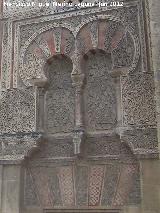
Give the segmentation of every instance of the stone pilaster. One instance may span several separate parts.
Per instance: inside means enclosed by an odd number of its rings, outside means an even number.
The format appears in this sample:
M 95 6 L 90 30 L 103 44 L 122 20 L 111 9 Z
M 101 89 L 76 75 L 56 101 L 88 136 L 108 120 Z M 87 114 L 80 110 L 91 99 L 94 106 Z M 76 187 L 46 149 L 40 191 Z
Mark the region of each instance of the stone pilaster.
M 46 91 L 45 87 L 47 83 L 47 78 L 43 77 L 45 78 L 41 78 L 31 79 L 30 82 L 35 88 L 35 103 L 36 101 L 35 106 L 36 104 L 35 108 L 35 112 L 36 122 L 35 130 L 39 132 L 44 132 L 45 126 L 44 128 L 45 123 L 45 119 L 44 106 L 44 100 Z
M 23 196 L 22 186 L 23 178 L 22 167 L 19 165 L 5 165 L 1 166 L 1 213 L 22 213 L 21 205 Z

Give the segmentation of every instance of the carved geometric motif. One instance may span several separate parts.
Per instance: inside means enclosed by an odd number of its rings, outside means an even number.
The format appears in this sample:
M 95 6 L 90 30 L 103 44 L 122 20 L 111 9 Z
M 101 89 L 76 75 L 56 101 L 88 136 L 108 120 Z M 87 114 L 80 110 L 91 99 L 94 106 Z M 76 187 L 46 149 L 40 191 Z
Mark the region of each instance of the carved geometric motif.
M 24 62 L 23 68 L 20 68 L 20 77 L 21 77 L 23 82 L 26 86 L 30 86 L 31 85 L 29 81 L 30 80 L 39 77 L 43 77 L 43 67 L 45 63 L 46 59 L 45 55 L 42 50 L 38 45 L 38 41 L 37 43 L 33 42 L 31 46 L 28 49 L 24 57 L 25 64 Z
M 99 205 L 101 192 L 102 188 L 102 185 L 104 177 L 104 166 L 94 166 L 90 168 L 90 173 L 89 180 L 90 178 L 89 185 L 89 206 L 94 206 Z
M 40 149 L 39 147 L 39 152 L 35 153 L 34 158 L 33 157 L 32 161 L 37 161 L 37 159 L 42 159 L 46 160 L 46 158 L 50 159 L 57 158 L 62 158 L 73 157 L 73 147 L 72 138 L 70 137 L 64 137 L 66 138 L 61 138 L 57 139 L 53 138 L 46 142 L 48 143 L 41 144 Z
M 117 187 L 115 187 L 118 181 L 119 175 L 120 173 L 119 168 L 119 164 L 115 164 L 117 163 L 113 164 L 110 164 L 106 165 L 105 170 L 104 184 L 103 187 L 102 196 L 101 205 L 103 206 L 107 206 L 112 205 L 112 200 L 114 196 L 116 188 Z
M 47 73 L 49 81 L 49 86 L 47 90 L 45 103 L 46 105 L 46 128 L 48 132 L 56 133 L 57 132 L 66 132 L 71 131 L 73 130 L 74 122 L 74 91 L 72 86 L 71 77 L 72 65 L 70 61 L 66 58 L 55 58 L 57 59 L 53 59 L 52 64 L 47 67 Z
M 55 47 L 53 35 L 53 33 L 50 29 L 50 31 L 45 32 L 38 36 L 38 38 L 36 38 L 35 42 L 36 42 L 38 46 L 41 50 L 45 56 L 47 58 L 51 57 L 50 56 L 55 54 Z
M 134 204 L 138 204 L 140 201 L 140 194 L 139 171 L 137 162 L 128 164 L 117 162 L 119 161 L 109 161 L 105 164 L 99 164 L 87 161 L 81 161 L 76 165 L 74 161 L 74 165 L 66 161 L 67 165 L 62 164 L 50 163 L 45 164 L 41 162 L 41 166 L 38 165 L 34 166 L 28 167 L 27 175 L 25 179 L 25 205 L 40 205 L 49 209 L 59 207 L 77 207 L 108 206 L 110 207 L 122 205 L 130 203 Z M 129 195 L 131 192 L 135 193 L 131 196 Z M 31 202 L 30 196 L 34 199 Z M 34 193 L 31 196 L 30 193 Z
M 23 59 L 23 64 L 20 65 L 19 69 L 21 78 L 25 84 L 25 85 L 29 86 L 30 84 L 28 80 L 34 78 L 43 77 L 45 74 L 43 69 L 47 61 L 47 59 L 49 59 L 55 55 L 58 54 L 65 54 L 70 57 L 73 53 L 74 49 L 74 38 L 72 33 L 68 30 L 64 28 L 60 28 L 56 27 L 57 28 L 52 28 L 41 33 L 32 41 L 26 50 Z M 23 48 L 21 46 L 21 52 Z
M 33 132 L 34 130 L 35 122 L 34 117 L 35 119 L 35 102 L 33 93 L 32 89 L 22 90 L 15 89 L 17 90 L 12 89 L 2 93 L 2 96 L 0 106 L 0 121 L 1 119 L 0 125 L 0 129 L 1 133 L 5 133 L 26 132 Z
M 110 56 L 101 53 L 97 53 L 95 54 L 91 54 L 89 57 L 88 61 L 86 61 L 85 67 L 87 78 L 86 76 L 87 80 L 85 90 L 85 101 L 86 123 L 87 129 L 91 130 L 100 130 L 109 129 L 114 127 L 116 123 L 116 98 L 115 85 L 113 80 L 109 74 L 110 69 L 111 71 L 111 65 L 112 67 Z
M 137 125 L 141 126 L 146 125 L 156 125 L 156 114 L 155 107 L 154 92 L 154 88 L 153 75 L 144 73 L 144 74 L 131 75 L 125 76 L 121 76 L 122 97 L 123 115 L 123 124 L 126 125 Z
M 132 154 L 130 149 L 128 148 L 130 147 L 126 147 L 126 144 L 121 142 L 119 137 L 112 136 L 108 137 L 103 136 L 99 137 L 93 136 L 95 137 L 89 137 L 86 139 L 85 150 L 87 154 L 87 156 L 98 156 L 105 157 L 114 156 L 121 157 L 119 158 L 126 156 L 124 157 L 134 158 L 133 154 Z
M 73 174 L 72 167 L 63 167 L 59 168 L 59 170 L 58 175 L 59 179 L 61 194 L 64 207 L 65 206 L 73 206 L 75 202 L 74 193 L 74 185 Z
M 158 146 L 157 129 L 155 128 L 147 128 L 143 129 L 142 128 L 138 129 L 130 130 L 124 132 L 122 139 L 122 141 L 125 141 L 130 147 L 134 153 L 135 154 L 143 156 L 143 155 L 148 156 L 152 155 L 153 156 L 158 156 Z
M 133 185 L 133 176 L 137 171 L 138 168 L 137 165 L 124 165 L 126 166 L 122 166 L 121 171 L 121 172 L 118 184 L 116 193 L 113 201 L 113 205 L 119 206 L 120 205 L 124 205 L 127 201 L 129 193 L 131 190 L 133 186 L 132 183 Z
M 60 184 L 58 176 L 58 170 L 55 166 L 54 168 L 52 167 L 45 167 L 45 170 L 44 171 L 47 175 L 48 179 L 48 183 L 51 193 L 52 197 L 50 198 L 52 198 L 52 202 L 53 206 L 62 206 L 62 200 L 60 188 Z
M 35 187 L 33 177 L 29 168 L 27 170 L 26 168 L 25 175 L 25 179 L 24 194 L 24 203 L 27 207 L 27 205 L 32 206 L 39 206 L 39 202 Z
M 124 67 L 128 67 L 131 66 L 133 60 L 135 49 L 134 50 L 134 45 L 133 41 L 134 42 L 130 36 L 129 33 L 124 33 L 126 34 L 122 36 L 121 40 L 122 41 L 116 44 L 118 45 L 114 47 L 113 52 L 113 60 L 114 68 Z
M 81 53 L 81 55 L 83 55 L 89 51 L 89 50 L 93 49 L 92 41 L 93 35 L 94 34 L 90 32 L 92 32 L 90 28 L 89 24 L 85 26 L 81 29 L 80 30 L 79 34 L 78 32 L 77 40 L 77 44 L 79 53 Z M 94 35 L 95 37 L 97 36 L 95 35 Z
M 110 22 L 107 22 L 106 26 L 105 39 L 104 48 L 107 53 L 111 53 L 114 48 L 115 50 L 115 48 L 120 42 L 122 38 L 124 33 L 124 29 L 122 28 L 124 28 L 120 22 L 108 21 Z
M 33 175 L 35 181 L 33 182 L 35 182 L 36 190 L 37 190 L 40 201 L 41 204 L 46 208 L 51 208 L 53 205 L 53 197 L 50 187 L 49 188 L 48 176 L 45 171 L 43 167 L 34 167 L 36 168 L 32 168 L 31 171 Z

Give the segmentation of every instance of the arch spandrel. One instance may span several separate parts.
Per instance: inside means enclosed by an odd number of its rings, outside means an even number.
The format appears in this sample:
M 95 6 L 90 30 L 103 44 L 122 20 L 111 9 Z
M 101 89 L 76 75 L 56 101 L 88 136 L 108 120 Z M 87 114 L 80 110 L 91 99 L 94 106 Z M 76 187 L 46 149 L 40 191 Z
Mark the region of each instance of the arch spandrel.
M 111 53 L 112 57 L 113 65 L 113 69 L 125 67 L 125 70 L 133 71 L 137 65 L 140 55 L 140 49 L 139 40 L 137 36 L 132 31 L 129 27 L 122 24 L 120 20 L 119 20 L 114 17 L 100 16 L 101 17 L 94 18 L 87 20 L 83 21 L 77 28 L 73 29 L 69 29 L 62 27 L 54 27 L 50 29 L 45 28 L 40 30 L 41 34 L 34 36 L 33 34 L 33 40 L 30 39 L 30 44 L 26 49 L 25 45 L 22 50 L 22 55 L 21 59 L 22 61 L 20 69 L 20 75 L 23 81 L 24 77 L 25 84 L 29 87 L 29 83 L 27 81 L 26 76 L 29 77 L 25 70 L 29 69 L 32 76 L 28 78 L 36 78 L 36 76 L 43 76 L 43 67 L 47 59 L 57 54 L 63 54 L 68 56 L 71 58 L 78 57 L 73 55 L 77 52 L 79 54 L 80 58 L 90 50 L 98 48 L 103 50 L 108 53 Z M 29 62 L 25 59 L 27 54 L 30 54 L 30 50 L 33 55 Z M 30 63 L 33 59 L 33 69 L 30 65 Z M 36 64 L 36 70 L 34 67 L 34 61 Z M 37 48 L 34 48 L 35 44 L 36 42 Z M 125 60 L 128 63 L 124 63 Z M 75 47 L 77 49 L 75 52 Z M 44 62 L 41 61 L 44 60 Z
M 107 53 L 111 54 L 112 58 L 112 62 L 113 64 L 112 69 L 114 70 L 119 68 L 123 68 L 129 72 L 133 72 L 135 69 L 138 63 L 140 56 L 140 45 L 139 41 L 138 36 L 133 33 L 132 29 L 131 29 L 127 26 L 123 25 L 120 20 L 119 20 L 109 17 L 105 19 L 103 19 L 105 18 L 100 16 L 98 20 L 95 20 L 85 24 L 83 26 L 79 31 L 76 37 L 77 39 L 78 53 L 79 51 L 80 55 L 84 55 L 90 50 L 95 49 L 99 49 L 103 50 Z
M 72 54 L 73 56 L 74 48 L 74 37 L 72 33 L 67 29 L 63 28 L 54 28 L 49 30 L 45 31 L 35 38 L 27 48 L 23 58 L 22 66 L 20 70 L 20 76 L 25 84 L 26 86 L 30 86 L 30 83 L 29 83 L 31 79 L 39 78 L 43 78 L 45 74 L 44 71 L 44 67 L 47 61 L 55 55 L 60 54 L 66 55 L 70 57 Z

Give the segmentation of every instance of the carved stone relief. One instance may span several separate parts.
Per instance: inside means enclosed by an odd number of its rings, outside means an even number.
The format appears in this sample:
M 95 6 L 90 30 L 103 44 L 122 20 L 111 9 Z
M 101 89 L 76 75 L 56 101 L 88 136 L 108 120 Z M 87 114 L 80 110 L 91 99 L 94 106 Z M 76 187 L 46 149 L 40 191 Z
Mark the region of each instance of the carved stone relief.
M 3 85 L 9 87 L 13 84 L 9 81 L 13 81 L 15 87 L 17 87 L 17 83 L 18 69 L 21 74 L 23 69 L 25 74 L 25 66 L 23 67 L 21 63 L 25 60 L 25 53 L 29 46 L 33 41 L 38 36 L 43 32 L 55 27 L 64 27 L 69 29 L 73 34 L 76 38 L 77 33 L 83 28 L 83 26 L 90 22 L 91 26 L 88 26 L 91 30 L 91 35 L 87 36 L 92 38 L 93 47 L 95 46 L 96 38 L 96 32 L 98 31 L 93 32 L 92 28 L 92 24 L 96 24 L 98 20 L 105 20 L 109 21 L 116 23 L 121 23 L 120 26 L 123 25 L 123 30 L 129 33 L 132 38 L 130 38 L 134 43 L 135 53 L 133 58 L 133 62 L 129 70 L 131 71 L 135 70 L 135 68 L 139 59 L 140 51 L 140 47 L 139 43 L 141 42 L 141 53 L 143 57 L 143 63 L 147 60 L 145 54 L 145 39 L 143 35 L 143 26 L 141 30 L 141 25 L 143 25 L 143 14 L 138 11 L 142 11 L 141 4 L 138 4 L 138 2 L 131 3 L 126 1 L 124 7 L 114 8 L 110 8 L 109 11 L 106 7 L 98 8 L 92 8 L 92 14 L 90 8 L 86 8 L 85 10 L 77 10 L 73 9 L 73 13 L 59 14 L 48 16 L 38 17 L 35 19 L 25 19 L 27 17 L 23 11 L 21 14 L 24 18 L 23 20 L 15 24 L 15 28 L 11 29 L 14 31 L 13 36 L 15 35 L 14 40 L 15 45 L 14 46 L 14 60 L 13 75 L 14 79 L 13 80 L 9 69 L 7 76 L 7 85 Z M 8 48 L 13 45 L 11 41 L 13 40 L 9 38 Z M 72 43 L 73 37 L 71 36 L 67 43 Z M 11 61 L 9 54 L 5 59 Z M 42 15 L 42 12 L 36 12 L 36 15 Z M 22 78 L 26 85 L 30 85 L 26 81 L 26 80 Z M 34 15 L 30 11 L 30 16 Z M 131 59 L 133 55 L 129 53 Z M 17 17 L 20 18 L 21 16 L 17 14 Z M 98 14 L 95 17 L 94 13 Z M 19 50 L 20 46 L 23 49 Z M 133 17 L 133 13 L 136 14 Z M 40 61 L 37 58 L 36 61 Z M 39 74 L 41 76 L 41 70 Z M 15 20 L 17 19 L 15 15 Z M 12 18 L 14 19 L 14 15 Z M 5 82 L 5 75 L 4 80 Z
M 86 62 L 85 68 L 86 74 L 85 98 L 85 109 L 86 113 L 85 118 L 86 125 L 88 130 L 92 131 L 97 130 L 102 130 L 109 129 L 115 127 L 116 123 L 116 97 L 115 84 L 113 78 L 110 76 L 109 71 L 110 73 L 112 67 L 112 63 L 110 55 L 107 55 L 102 53 L 98 53 L 94 54 L 95 53 L 91 54 Z
M 10 15 L 4 10 L 4 17 L 11 16 L 10 22 L 6 21 L 4 23 L 2 68 L 2 89 L 10 88 L 14 81 L 14 87 L 20 87 L 31 86 L 30 81 L 36 78 L 45 78 L 44 66 L 48 60 L 54 55 L 59 54 L 67 55 L 74 60 L 75 50 L 75 46 L 78 45 L 78 60 L 84 56 L 88 51 L 96 48 L 102 49 L 110 55 L 110 59 L 106 60 L 104 56 L 95 60 L 94 55 L 91 56 L 86 63 L 87 69 L 85 92 L 85 112 L 87 131 L 102 130 L 107 130 L 116 126 L 117 114 L 117 105 L 115 95 L 115 84 L 112 77 L 105 73 L 100 73 L 104 70 L 108 72 L 122 68 L 119 74 L 122 74 L 126 68 L 128 72 L 132 72 L 132 75 L 121 76 L 121 86 L 123 113 L 123 126 L 156 126 L 155 115 L 155 106 L 153 98 L 154 88 L 152 81 L 153 76 L 142 74 L 143 81 L 139 76 L 135 77 L 138 72 L 147 71 L 145 62 L 147 61 L 146 55 L 142 5 L 140 1 L 125 1 L 124 7 L 110 8 L 100 8 L 96 7 L 83 9 L 73 8 L 72 12 L 62 13 L 66 10 L 59 10 L 50 12 L 41 7 L 41 12 L 36 12 L 36 18 L 27 19 L 27 17 L 34 17 L 34 11 L 30 11 L 29 16 L 21 11 L 15 11 L 14 8 Z M 59 118 L 63 120 L 61 127 L 54 127 L 49 114 L 49 110 L 46 114 L 46 123 L 52 126 L 50 129 L 52 133 L 62 131 L 63 127 L 66 126 L 66 132 L 73 130 L 74 122 L 74 115 L 74 98 L 70 103 L 70 96 L 74 97 L 74 92 L 69 90 L 62 91 L 63 89 L 59 88 L 47 98 L 48 107 L 55 104 L 52 100 L 60 101 L 54 108 L 58 109 L 57 113 L 53 113 L 53 108 L 51 114 L 54 114 L 53 120 L 58 123 Z M 22 84 L 17 84 L 17 77 L 22 80 Z M 19 131 L 20 127 L 13 127 L 14 132 Z M 24 126 L 25 131 L 30 131 L 30 127 Z M 66 107 L 58 108 L 59 103 Z M 33 123 L 34 117 L 27 121 Z M 95 66 L 99 67 L 96 73 Z M 55 81 L 60 80 L 55 76 Z M 69 79 L 69 75 L 66 77 L 64 73 L 65 78 Z M 134 86 L 134 81 L 138 82 Z M 10 54 L 6 55 L 7 50 Z M 65 106 L 66 102 L 69 108 Z M 23 16 L 24 20 L 20 20 Z M 93 76 L 91 72 L 95 72 Z M 8 126 L 5 131 L 8 131 Z M 13 43 L 15 44 L 13 49 Z
M 47 60 L 56 54 L 63 54 L 68 55 L 70 56 L 74 50 L 74 38 L 71 32 L 64 28 L 54 28 L 43 32 L 37 37 L 35 39 L 29 46 L 24 56 L 24 59 L 23 64 L 20 68 L 20 75 L 26 86 L 27 86 L 31 85 L 29 81 L 35 78 L 43 77 L 45 75 L 44 71 L 44 67 Z
M 40 77 L 44 75 L 43 72 L 43 67 L 45 62 L 45 58 L 43 53 L 41 49 L 39 48 L 35 42 L 34 42 L 30 49 L 27 52 L 24 59 L 25 63 L 23 68 L 22 69 L 20 73 L 20 76 L 24 83 L 28 86 L 30 86 L 30 81 L 28 81 L 37 77 Z M 21 73 L 25 73 L 25 77 L 23 74 L 23 77 Z M 39 57 L 36 56 L 39 55 Z
M 151 74 L 147 74 L 143 73 L 145 74 L 130 75 L 121 77 L 122 96 L 123 114 L 123 123 L 126 127 L 126 125 L 147 126 L 155 126 L 156 124 L 156 113 L 155 109 L 154 90 L 154 86 L 153 77 Z
M 121 38 L 121 42 L 117 41 L 117 46 L 115 41 L 114 45 L 113 43 L 112 46 L 114 46 L 113 53 L 112 51 L 113 56 L 113 60 L 114 68 L 125 67 L 130 67 L 132 63 L 134 56 L 135 49 L 134 45 L 133 41 L 134 42 L 129 34 L 130 33 L 125 33 L 124 35 L 118 35 L 118 37 L 120 36 Z M 118 32 L 117 34 L 119 34 Z M 115 36 L 117 36 L 116 34 Z
M 121 8 L 87 8 L 82 10 L 74 8 L 56 8 L 55 12 L 48 8 L 34 9 L 30 11 L 4 11 L 3 18 L 10 17 L 10 23 L 5 18 L 4 26 L 2 68 L 2 88 L 6 90 L 12 87 L 12 80 L 18 89 L 11 89 L 1 93 L 0 114 L 0 130 L 2 134 L 0 138 L 0 160 L 11 162 L 18 160 L 22 161 L 37 147 L 41 137 L 39 130 L 43 130 L 43 144 L 39 147 L 39 151 L 32 156 L 26 163 L 25 178 L 25 190 L 24 203 L 25 207 L 39 207 L 44 209 L 82 207 L 88 208 L 97 207 L 119 207 L 129 205 L 135 205 L 140 203 L 140 194 L 139 165 L 136 158 L 150 157 L 157 158 L 158 152 L 153 76 L 147 72 L 147 63 L 142 9 L 140 1 L 125 1 L 125 6 Z M 44 129 L 39 127 L 36 120 L 44 120 Z M 43 80 L 34 88 L 31 82 L 38 80 Z M 118 114 L 123 118 L 123 122 L 117 125 L 118 121 Z M 48 81 L 45 86 L 41 84 L 46 78 Z M 84 147 L 79 148 L 82 140 Z M 18 77 L 22 82 L 21 84 L 17 81 Z M 117 91 L 118 83 L 121 90 Z M 38 125 L 37 132 L 33 132 Z M 83 156 L 78 155 L 81 150 Z M 37 108 L 42 105 L 42 109 Z
M 157 141 L 158 141 L 156 128 L 144 128 L 138 129 L 139 128 L 131 130 L 124 131 L 123 136 L 122 134 L 121 140 L 128 144 L 134 155 L 135 155 L 139 158 L 146 157 L 158 157 L 158 153 L 159 153 L 158 149 L 158 145 Z
M 35 103 L 34 94 L 32 89 L 20 90 L 16 89 L 12 89 L 5 92 L 2 92 L 0 106 L 0 128 L 1 134 L 4 133 L 29 132 L 34 132 L 35 128 Z
M 0 135 L 0 159 L 1 163 L 5 162 L 6 161 L 9 163 L 21 163 L 26 157 L 30 157 L 30 156 L 38 147 L 41 140 L 41 134 L 33 132 L 28 133 L 20 132 L 22 133 L 11 134 L 7 133 L 2 135 Z
M 122 165 L 117 162 L 112 162 L 104 164 L 93 164 L 89 161 L 87 164 L 79 162 L 78 164 L 74 165 L 57 165 L 51 164 L 46 167 L 28 167 L 26 171 L 26 179 L 27 181 L 25 185 L 25 205 L 29 206 L 33 205 L 38 206 L 41 204 L 44 208 L 51 209 L 57 207 L 63 206 L 64 208 L 69 207 L 76 207 L 76 206 L 89 208 L 90 207 L 106 206 L 111 207 L 117 207 L 125 204 L 126 206 L 128 203 L 137 204 L 140 202 L 139 174 L 138 176 L 139 168 L 138 164 L 124 164 Z M 129 194 L 133 192 L 136 189 L 136 196 L 129 199 Z M 29 199 L 33 196 L 33 200 Z M 30 193 L 34 193 L 31 196 Z
M 52 64 L 48 65 L 47 75 L 49 80 L 49 87 L 47 88 L 46 99 L 45 104 L 46 102 L 46 126 L 47 132 L 53 133 L 60 132 L 69 132 L 73 130 L 74 126 L 74 91 L 72 85 L 71 77 L 72 65 L 71 61 L 65 57 L 63 58 L 55 58 L 52 60 Z

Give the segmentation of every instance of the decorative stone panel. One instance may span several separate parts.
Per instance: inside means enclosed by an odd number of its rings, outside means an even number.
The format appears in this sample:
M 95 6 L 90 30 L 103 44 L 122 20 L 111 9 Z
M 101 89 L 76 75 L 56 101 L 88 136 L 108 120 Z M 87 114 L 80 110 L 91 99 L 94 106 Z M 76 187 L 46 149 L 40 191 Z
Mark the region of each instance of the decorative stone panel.
M 130 72 L 135 70 L 141 54 L 142 70 L 147 71 L 146 62 L 147 60 L 146 55 L 144 29 L 142 8 L 141 1 L 137 1 L 131 2 L 125 1 L 123 7 L 96 7 L 81 9 L 74 7 L 69 9 L 65 8 L 69 13 L 64 13 L 64 9 L 55 11 L 37 11 L 34 15 L 31 10 L 28 15 L 24 11 L 25 8 L 19 13 L 8 11 L 8 15 L 12 16 L 11 20 L 13 20 L 14 24 L 12 23 L 5 22 L 6 33 L 4 33 L 3 40 L 6 41 L 4 45 L 4 51 L 6 47 L 9 50 L 10 54 L 5 56 L 2 61 L 3 71 L 2 80 L 4 88 L 17 87 L 17 79 L 20 73 L 23 81 L 27 86 L 29 85 L 28 78 L 43 76 L 43 66 L 46 62 L 45 56 L 51 52 L 50 56 L 53 56 L 55 42 L 61 42 L 61 53 L 69 54 L 70 50 L 73 53 L 74 49 L 75 40 L 83 40 L 86 50 L 93 49 L 97 47 L 101 49 L 111 50 L 112 46 L 113 56 L 112 60 L 115 67 L 128 66 Z M 61 32 L 61 39 L 53 39 Z M 23 20 L 15 23 L 15 20 L 23 18 Z M 32 15 L 35 16 L 36 13 L 37 18 L 32 19 Z M 33 50 L 34 48 L 38 53 L 38 56 Z M 32 69 L 30 63 L 31 65 L 30 58 L 33 63 Z M 45 36 L 47 40 L 41 38 Z M 39 46 L 41 42 L 42 50 Z M 6 71 L 6 66 L 10 68 Z M 87 38 L 89 42 L 85 43 Z M 68 11 L 72 10 L 72 14 Z M 127 64 L 123 63 L 127 60 Z M 51 16 L 44 16 L 47 14 Z M 27 60 L 27 53 L 29 58 Z M 30 17 L 31 19 L 26 18 Z
M 25 161 L 24 198 L 24 206 L 32 210 L 38 208 L 45 212 L 52 212 L 55 208 L 86 209 L 120 209 L 124 206 L 139 205 L 141 196 L 139 164 L 137 158 L 156 158 L 158 154 L 158 146 L 156 124 L 156 112 L 155 108 L 153 76 L 149 71 L 146 46 L 147 40 L 144 31 L 144 20 L 142 0 L 125 1 L 123 7 L 90 7 L 81 9 L 77 7 L 67 8 L 34 7 L 25 11 L 13 8 L 8 10 L 4 8 L 0 17 L 4 22 L 3 27 L 1 73 L 0 132 L 0 159 L 2 163 L 19 163 L 23 160 L 33 151 L 38 148 L 40 149 Z M 43 144 L 38 144 L 43 138 Z M 42 130 L 43 134 L 38 133 Z
M 118 207 L 124 204 L 127 205 L 128 201 L 135 205 L 140 203 L 140 198 L 139 175 L 137 176 L 139 172 L 138 164 L 121 164 L 116 161 L 112 162 L 103 164 L 89 164 L 92 162 L 82 162 L 72 166 L 71 164 L 64 166 L 62 165 L 48 164 L 48 166 L 34 167 L 28 167 L 26 175 L 31 177 L 25 184 L 25 205 L 30 206 L 33 204 L 33 202 L 30 198 L 30 194 L 32 191 L 34 195 L 34 206 L 42 205 L 42 207 L 47 209 L 60 208 L 61 205 L 64 208 L 73 208 L 78 207 L 82 208 L 97 207 L 102 207 L 107 206 L 111 208 Z M 129 195 L 133 192 L 133 189 L 136 190 L 136 196 L 129 199 Z M 38 204 L 37 198 L 40 199 Z M 137 181 L 135 183 L 135 176 Z M 83 182 L 85 185 L 87 187 L 84 187 Z M 29 184 L 29 180 L 32 182 Z M 84 179 L 86 182 L 84 183 Z
M 91 131 L 98 130 L 103 130 L 110 129 L 116 126 L 117 119 L 117 115 L 116 90 L 116 84 L 114 83 L 114 79 L 111 77 L 109 73 L 112 67 L 112 64 L 111 57 L 112 56 L 101 53 L 97 53 L 93 54 L 90 54 L 90 55 L 88 59 L 85 63 L 86 80 L 85 91 L 85 110 L 86 114 L 85 115 L 85 119 L 87 130 Z
M 122 141 L 123 141 L 128 144 L 133 153 L 134 154 L 141 158 L 158 157 L 158 153 L 159 153 L 158 149 L 158 145 L 157 140 L 158 142 L 157 134 L 157 130 L 154 128 L 142 128 L 140 129 L 136 129 L 124 131 L 122 137 L 121 136 Z
M 114 16 L 110 17 L 106 15 L 98 16 L 98 20 L 94 20 L 92 17 L 88 17 L 85 22 L 78 26 L 76 30 L 73 30 L 73 27 L 64 22 L 63 25 L 57 22 L 47 24 L 43 24 L 43 27 L 39 29 L 39 33 L 37 32 L 30 37 L 26 44 L 22 46 L 21 51 L 20 67 L 19 68 L 21 77 L 25 84 L 29 86 L 28 79 L 43 77 L 44 73 L 43 67 L 46 62 L 48 58 L 56 54 L 66 54 L 72 58 L 74 58 L 73 52 L 76 47 L 78 51 L 77 51 L 80 58 L 90 50 L 97 48 L 111 54 L 112 65 L 111 70 L 123 67 L 129 72 L 133 71 L 136 67 L 139 60 L 140 52 L 140 44 L 139 39 L 137 34 L 127 26 L 123 25 L 120 20 L 114 18 Z M 32 68 L 30 65 L 31 61 L 34 61 Z M 95 25 L 95 31 L 92 30 Z M 27 70 L 31 70 L 28 73 Z
M 46 96 L 45 95 L 46 125 L 46 131 L 50 133 L 65 132 L 70 132 L 73 130 L 74 126 L 74 90 L 72 86 L 71 76 L 72 68 L 72 63 L 69 59 L 64 57 L 59 57 L 61 58 L 56 58 L 52 60 L 52 64 L 48 65 L 48 69 L 46 70 L 49 81 L 48 83 L 49 85 L 47 89 Z
M 1 133 L 0 138 L 0 159 L 1 163 L 21 163 L 25 158 L 30 156 L 37 148 L 39 145 L 39 143 L 41 140 L 42 135 L 39 133 L 31 132 L 33 133 L 21 133 L 11 134 L 7 133 L 2 135 Z
M 23 67 L 20 67 L 20 75 L 22 79 L 26 85 L 30 85 L 29 78 L 30 80 L 32 79 L 42 77 L 45 75 L 44 71 L 44 67 L 47 61 L 48 60 L 53 56 L 57 54 L 60 54 L 70 56 L 73 54 L 74 48 L 74 38 L 71 32 L 64 28 L 55 28 L 45 31 L 43 30 L 41 34 L 37 37 L 35 39 L 30 45 L 27 50 L 27 51 L 24 56 L 24 62 Z
M 123 116 L 123 122 L 124 126 L 130 125 L 135 126 L 155 126 L 156 124 L 156 112 L 154 94 L 155 89 L 154 86 L 153 75 L 143 73 L 145 74 L 140 74 L 124 76 L 121 77 L 122 98 Z
M 16 89 L 11 89 L 13 90 L 8 90 L 4 92 L 3 91 L 1 95 L 0 106 L 0 130 L 1 134 L 4 133 L 11 134 L 9 133 L 24 132 L 34 132 L 35 130 L 35 101 L 34 94 L 32 89 L 22 89 L 24 90 Z
M 121 159 L 122 161 L 126 159 L 129 161 L 134 161 L 135 158 L 130 147 L 127 143 L 128 142 L 122 143 L 118 135 L 107 136 L 103 135 L 99 135 L 99 136 L 94 135 L 92 136 L 86 136 L 82 151 L 84 155 L 84 158 L 96 160 L 95 159 L 101 158 L 100 159 L 106 158 L 104 159 Z M 43 139 L 47 142 L 45 142 L 41 144 L 38 151 L 30 161 L 34 163 L 32 164 L 36 164 L 39 162 L 43 162 L 53 160 L 62 161 L 60 160 L 65 161 L 66 159 L 70 159 L 71 160 L 75 159 L 74 150 L 74 146 L 72 140 L 72 135 L 68 136 L 66 134 L 62 135 L 58 135 L 48 137 Z

